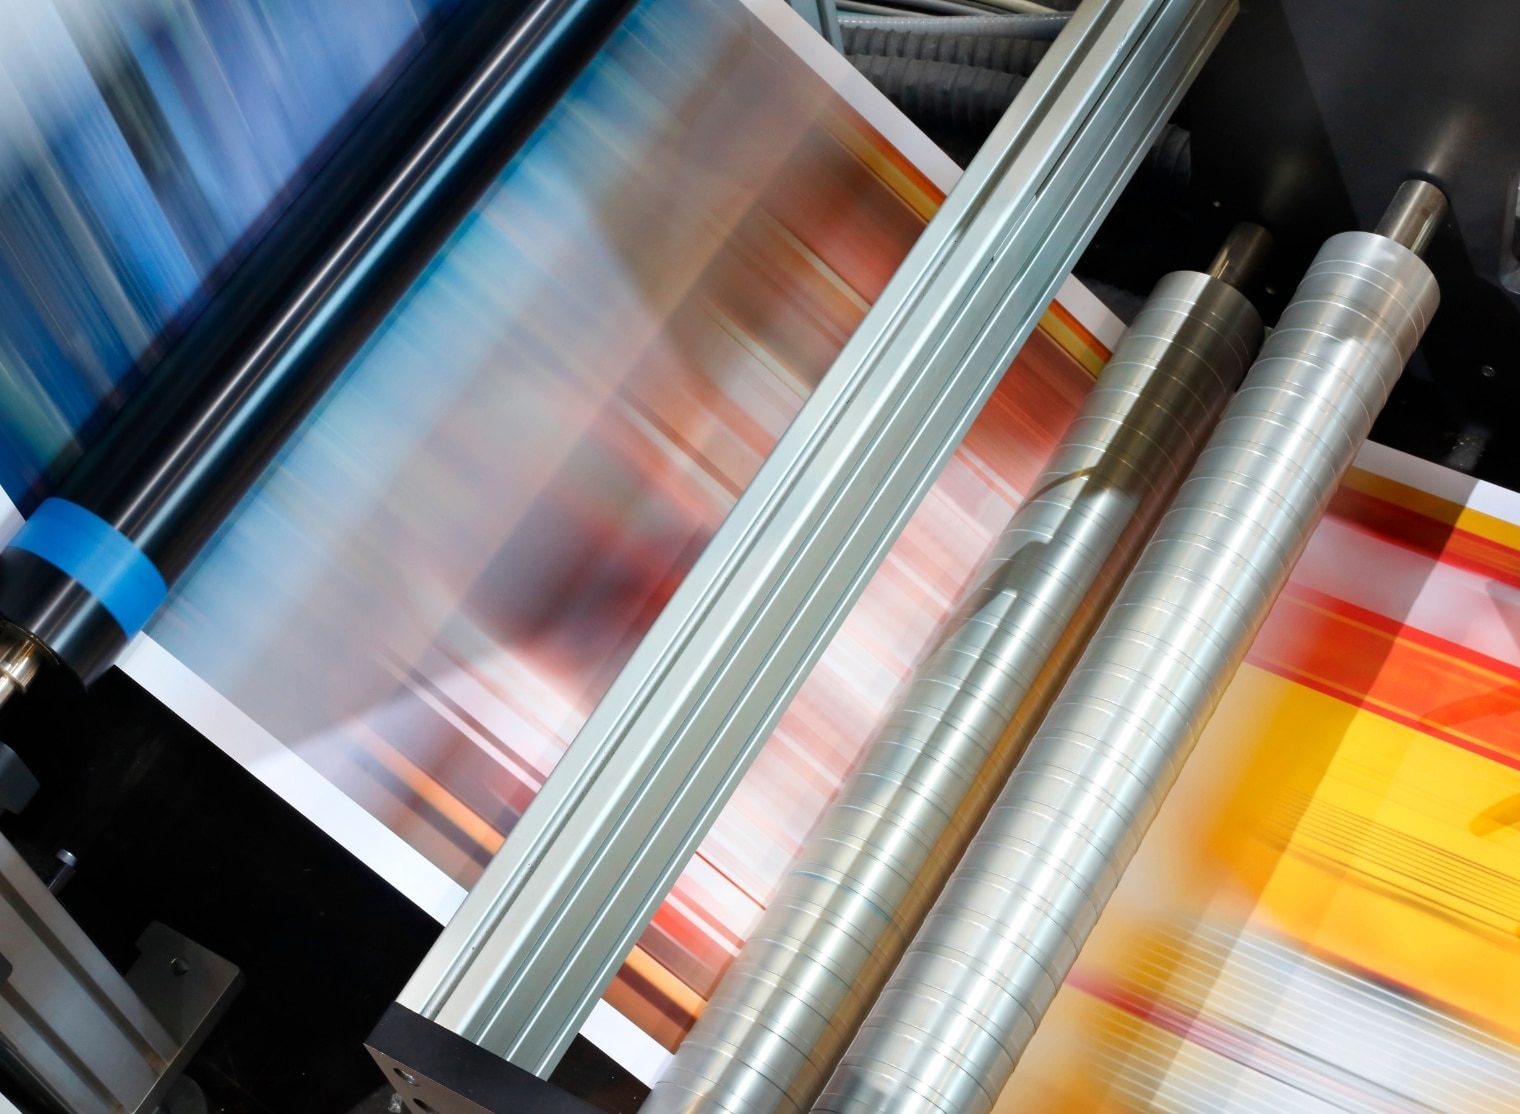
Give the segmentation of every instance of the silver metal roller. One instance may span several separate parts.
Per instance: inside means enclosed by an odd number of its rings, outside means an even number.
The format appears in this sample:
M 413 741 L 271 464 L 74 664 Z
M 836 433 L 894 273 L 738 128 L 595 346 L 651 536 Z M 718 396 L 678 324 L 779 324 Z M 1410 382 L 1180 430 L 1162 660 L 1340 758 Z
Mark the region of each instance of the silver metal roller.
M 1437 285 L 1416 252 L 1385 235 L 1348 232 L 1327 241 L 1009 780 L 813 1109 L 841 1114 L 978 1114 L 990 1110 L 1061 983 L 1438 305 Z M 1423 183 L 1408 183 L 1382 227 L 1421 248 L 1445 207 L 1439 191 Z
M 1180 272 L 1164 278 L 1121 342 L 1025 503 L 1020 507 L 931 657 L 920 667 L 898 707 L 842 789 L 644 1109 L 647 1114 L 704 1111 L 760 1113 L 807 1110 L 927 910 L 1196 455 L 1261 342 L 1262 323 L 1248 301 L 1230 285 L 1202 273 Z M 1263 230 L 1243 225 L 1215 265 L 1239 267 L 1262 248 Z

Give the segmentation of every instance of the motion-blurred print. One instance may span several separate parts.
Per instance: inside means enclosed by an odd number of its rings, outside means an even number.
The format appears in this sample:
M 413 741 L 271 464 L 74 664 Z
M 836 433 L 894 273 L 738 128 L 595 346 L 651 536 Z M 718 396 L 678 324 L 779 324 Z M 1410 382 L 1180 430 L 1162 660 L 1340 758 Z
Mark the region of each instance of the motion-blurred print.
M 140 362 L 150 362 L 284 207 L 328 147 L 422 41 L 434 10 L 452 6 L 455 0 L 328 0 L 315 4 L 273 4 L 259 0 L 31 0 L 0 5 L 0 488 L 25 505 L 74 458 L 77 442 L 116 409 Z
M 447 921 L 507 837 L 944 201 L 960 170 L 879 89 L 947 124 L 941 139 L 987 189 L 967 208 L 1016 216 L 996 234 L 932 238 L 921 256 L 955 277 L 956 302 L 920 297 L 918 351 L 950 352 L 983 303 L 1028 306 L 987 277 L 1021 238 L 1060 241 L 1053 211 L 1094 256 L 1125 254 L 1072 213 L 1114 182 L 1096 153 L 1055 190 L 1091 137 L 1045 127 L 1051 102 L 1076 96 L 1071 75 L 1140 17 L 1126 5 L 916 0 L 903 8 L 844 0 L 819 6 L 774 0 L 637 0 L 605 43 L 610 14 L 575 63 L 604 44 L 545 119 L 538 105 L 470 190 L 512 157 L 417 281 L 389 264 L 330 371 L 362 347 L 316 406 L 250 435 L 270 452 L 301 415 L 306 419 L 118 663 L 132 677 L 377 874 L 431 917 Z M 1002 1114 L 1501 1114 L 1520 1111 L 1520 495 L 1371 443 L 1365 445 L 995 1109 Z M 455 145 L 436 163 L 344 147 L 440 46 L 497 0 L 0 0 L 0 534 L 32 511 L 169 351 L 223 371 L 197 344 L 230 301 L 261 319 L 224 336 L 286 359 L 269 326 L 380 182 L 402 167 L 471 166 Z M 1074 278 L 1019 353 L 785 712 L 769 740 L 607 989 L 584 1032 L 651 1085 L 698 1017 L 843 780 L 888 714 L 1084 400 L 1121 326 Z M 1193 165 L 1235 157 L 1171 120 L 1171 101 L 1148 134 L 1101 147 L 1145 159 L 1130 210 L 1156 192 L 1183 221 Z M 67 658 L 8 604 L 0 700 Z M 340 169 L 359 185 L 328 204 L 327 240 L 265 269 L 265 251 Z M 1341 167 L 1334 220 L 1365 208 L 1329 109 L 1310 142 Z M 465 52 L 434 76 L 473 136 L 494 135 L 458 106 L 458 88 L 491 89 Z M 71 502 L 81 521 L 166 583 L 126 526 Z M 1510 364 L 1485 354 L 1470 370 L 1472 398 L 1509 398 Z M 98 609 L 105 592 L 40 549 L 15 547 Z M 1119 53 L 1125 65 L 1094 87 L 1188 87 Z M 1288 2 L 1271 7 L 1296 68 L 1315 59 Z M 1101 808 L 1049 806 L 1073 823 L 1054 840 L 1018 831 L 1016 853 L 1059 844 Z M 1447 460 L 1473 470 L 1490 434 L 1475 421 L 1461 435 Z M 942 393 L 915 438 L 949 427 L 969 395 Z M 1206 138 L 1211 75 L 1176 116 Z M 476 195 L 449 188 L 430 195 L 447 230 Z M 1037 143 L 1071 158 L 1059 173 L 1021 171 Z M 1470 194 L 1456 193 L 1432 258 L 1451 247 Z M 1314 177 L 1308 164 L 1272 170 L 1285 196 Z M 1182 27 L 1184 5 L 1156 5 L 1143 19 Z M 823 1062 L 819 1045 L 790 1031 L 774 1041 Z M 1182 46 L 1151 46 L 1136 58 L 1175 67 Z M 976 956 L 985 983 L 1005 995 L 1006 968 Z M 408 244 L 396 221 L 354 244 Z M 1163 619 L 1174 619 L 1201 579 L 1187 574 Z M 839 375 L 854 400 L 900 399 Z M 437 104 L 416 96 L 414 126 L 434 128 Z M 139 629 L 114 611 L 112 654 Z M 123 425 L 131 445 L 184 443 Z M 994 164 L 981 142 L 998 119 L 1005 140 Z M 882 359 L 892 375 L 949 365 Z M 1131 768 L 1083 740 L 1083 761 Z M 1041 905 L 989 868 L 990 888 Z M 735 654 L 701 679 L 720 694 Z M 1105 851 L 1086 858 L 1111 880 L 1119 868 Z M 864 888 L 847 897 L 893 920 Z M 416 150 L 395 123 L 395 152 Z M 1144 292 L 1111 288 L 1132 309 Z M 358 282 L 333 265 L 321 281 Z
M 776 0 L 644 0 L 459 228 L 183 582 L 148 634 L 178 665 L 451 888 L 430 911 L 442 917 L 476 879 L 935 211 L 955 171 L 844 60 L 805 56 L 783 32 L 797 17 Z M 1520 1077 L 1520 499 L 1373 445 L 1343 488 L 998 1109 L 1012 1111 L 1513 1111 Z M 436 6 L 407 0 L 278 5 L 256 0 L 60 0 L 0 8 L 0 485 L 24 510 L 296 194 L 315 166 L 427 36 Z M 1107 350 L 1060 305 L 1028 342 L 793 703 L 605 996 L 658 1046 L 676 1048 L 817 820 L 1074 414 Z M 333 831 L 317 797 L 295 802 Z
M 1002 1098 L 999 1111 L 1444 1111 L 1494 1114 L 1515 1109 L 1520 1089 L 1520 612 L 1520 498 L 1372 444 L 1340 491 L 1074 972 Z

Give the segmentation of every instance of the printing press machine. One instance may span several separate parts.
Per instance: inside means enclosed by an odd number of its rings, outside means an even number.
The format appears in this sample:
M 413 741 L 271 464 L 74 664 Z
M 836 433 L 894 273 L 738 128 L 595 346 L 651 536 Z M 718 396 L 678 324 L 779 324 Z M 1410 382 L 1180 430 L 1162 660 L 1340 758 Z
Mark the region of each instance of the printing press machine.
M 354 1111 L 987 1110 L 1020 1055 L 1360 444 L 1365 438 L 1497 487 L 1520 492 L 1520 208 L 1520 10 L 1500 0 L 1084 0 L 1067 13 L 1021 4 L 792 2 L 819 42 L 845 54 L 869 32 L 922 43 L 1004 36 L 1043 44 L 1030 74 L 950 109 L 950 70 L 902 73 L 862 47 L 851 59 L 965 170 L 757 476 L 686 574 L 445 926 L 114 665 L 355 357 L 447 246 L 495 179 L 637 6 L 618 0 L 460 0 L 431 9 L 420 44 L 383 71 L 304 159 L 269 220 L 249 228 L 79 428 L 77 452 L 41 471 L 16 501 L 28 519 L 0 554 L 0 880 L 0 1106 L 30 1112 Z M 1152 494 L 1116 500 L 1091 484 L 1058 508 L 1064 527 L 1015 518 L 1060 566 L 1023 565 L 1020 599 L 1048 594 L 1053 627 L 1021 650 L 1013 619 L 964 655 L 1033 655 L 1026 688 L 955 715 L 1004 725 L 1036 688 L 1040 711 L 995 778 L 976 760 L 948 806 L 974 817 L 949 852 L 934 828 L 913 871 L 939 870 L 916 912 L 870 912 L 902 937 L 881 963 L 813 933 L 857 915 L 871 846 L 899 846 L 872 828 L 832 883 L 844 897 L 789 890 L 795 948 L 763 991 L 722 985 L 673 1068 L 654 1088 L 580 1034 L 587 1018 L 818 657 L 1069 273 L 1133 328 L 1115 352 L 1150 410 L 1082 411 L 1112 439 L 1070 448 L 1069 473 Z M 1034 823 L 1051 849 L 1086 843 L 1021 875 L 1019 933 L 968 938 L 933 899 L 959 862 L 1001 863 L 986 825 Z M 1109 726 L 1111 745 L 1135 747 L 1057 798 L 1013 764 L 1071 743 L 1091 706 L 1182 707 L 1171 727 L 1149 712 Z M 954 986 L 958 1002 L 1001 1002 L 943 1046 L 907 1033 L 934 1027 L 933 962 L 953 941 L 996 957 Z M 945 667 L 935 684 L 984 692 L 992 681 Z M 1157 641 L 1131 670 L 1125 646 L 1153 633 Z M 992 797 L 1024 784 L 1018 815 Z M 1204 437 L 1217 420 L 1240 459 Z

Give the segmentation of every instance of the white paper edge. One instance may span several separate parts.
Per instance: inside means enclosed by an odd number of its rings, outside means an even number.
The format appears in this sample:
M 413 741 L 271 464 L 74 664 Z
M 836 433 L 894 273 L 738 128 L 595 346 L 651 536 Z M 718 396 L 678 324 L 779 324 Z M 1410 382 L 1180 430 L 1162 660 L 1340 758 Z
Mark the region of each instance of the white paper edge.
M 438 922 L 445 924 L 465 898 L 466 890 L 350 798 L 150 637 L 139 634 L 116 664 L 194 729 L 201 733 L 309 820 Z M 580 1033 L 647 1085 L 654 1087 L 671 1053 L 613 1007 L 599 1000 Z
M 151 638 L 140 633 L 115 664 L 158 700 L 435 920 L 445 924 L 466 896 L 464 889 Z M 961 169 L 782 0 L 741 0 L 751 11 L 929 179 L 938 188 L 948 193 L 960 176 Z M 614 1007 L 599 999 L 580 1034 L 649 1087 L 658 1083 L 673 1055 Z M 1064 307 L 1107 346 L 1112 347 L 1104 329 L 1124 326 L 1078 282 L 1068 277 L 1059 297 Z M 0 491 L 0 540 L 8 539 L 23 521 L 7 493 Z M 0 1114 L 15 1114 L 13 1107 L 0 1097 Z
M 356 857 L 439 922 L 444 924 L 462 901 L 466 891 L 347 796 L 156 642 L 140 634 L 117 663 L 126 673 Z M 1514 524 L 1520 524 L 1520 495 L 1380 444 L 1365 442 L 1354 463 L 1361 469 Z M 646 1085 L 655 1087 L 674 1056 L 607 1001 L 598 999 L 580 1034 Z M 0 534 L 8 537 L 22 521 L 13 504 L 0 491 Z M 1071 312 L 1068 286 L 1092 298 L 1074 279 L 1062 291 L 1062 303 Z
M 652 1088 L 661 1080 L 674 1055 L 619 1011 L 600 998 L 580 1030 L 580 1034 L 646 1085 Z
M 149 636 L 140 633 L 115 664 L 123 671 L 272 790 L 437 921 L 445 924 L 462 902 L 467 891 L 344 793 Z
M 8 542 L 18 529 L 24 520 L 7 493 L 0 489 L 0 544 Z
M 440 924 L 446 923 L 462 902 L 467 891 L 334 785 L 149 636 L 140 633 L 115 664 L 188 724 Z M 650 1088 L 658 1082 L 672 1054 L 611 1005 L 599 1000 L 580 1033 Z M 23 520 L 7 493 L 0 491 L 0 543 L 14 534 Z M 0 1114 L 19 1113 L 0 1095 Z
M 1068 275 L 1057 293 L 1056 300 L 1065 310 L 1111 353 L 1117 346 L 1127 327 L 1117 315 L 1073 275 Z
M 446 923 L 464 899 L 467 891 L 364 809 L 152 639 L 140 633 L 116 664 L 194 729 L 204 735 L 265 785 L 439 923 Z M 599 1000 L 580 1033 L 648 1086 L 655 1085 L 671 1053 L 613 1007 Z
M 439 922 L 444 924 L 464 898 L 465 890 L 349 798 L 155 641 L 140 633 L 117 663 L 128 675 L 338 843 Z M 1363 470 L 1520 526 L 1520 494 L 1376 443 L 1365 442 L 1354 463 Z M 580 1034 L 646 1085 L 655 1087 L 672 1058 L 671 1053 L 608 1003 L 598 1000 Z M 0 539 L 8 539 L 23 521 L 7 493 L 0 491 Z M 0 1114 L 14 1114 L 15 1109 L 0 1096 Z
M 961 169 L 881 92 L 783 0 L 739 0 L 755 16 L 816 73 L 941 191 L 948 193 L 961 175 Z
M 1367 441 L 1359 451 L 1355 465 L 1363 470 L 1514 525 L 1520 525 L 1520 494 L 1397 450 Z

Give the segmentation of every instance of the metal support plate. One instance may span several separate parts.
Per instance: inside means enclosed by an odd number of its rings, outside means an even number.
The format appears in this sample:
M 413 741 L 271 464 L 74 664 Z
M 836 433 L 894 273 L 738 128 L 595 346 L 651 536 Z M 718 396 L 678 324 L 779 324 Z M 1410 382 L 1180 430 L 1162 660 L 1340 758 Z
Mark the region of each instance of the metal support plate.
M 233 1001 L 245 980 L 238 967 L 163 924 L 153 921 L 138 940 L 139 957 L 126 974 L 126 983 L 164 1026 L 179 1047 L 152 1090 L 138 1106 L 144 1114 L 153 1111 Z
M 238 968 L 160 924 L 151 925 L 140 941 L 141 956 L 125 979 L 81 930 L 11 844 L 0 837 L 0 945 L 13 968 L 0 987 L 0 1069 L 29 1096 L 75 1114 L 150 1114 L 242 983 Z

